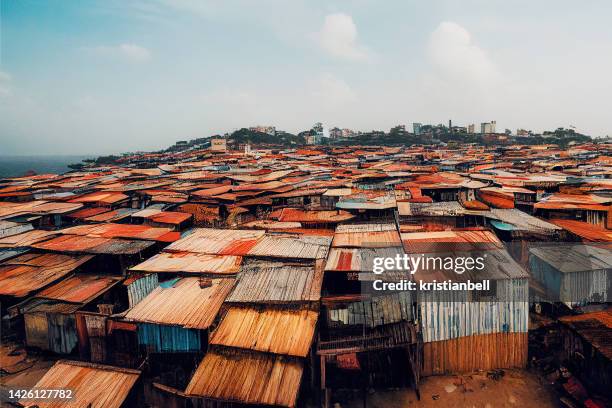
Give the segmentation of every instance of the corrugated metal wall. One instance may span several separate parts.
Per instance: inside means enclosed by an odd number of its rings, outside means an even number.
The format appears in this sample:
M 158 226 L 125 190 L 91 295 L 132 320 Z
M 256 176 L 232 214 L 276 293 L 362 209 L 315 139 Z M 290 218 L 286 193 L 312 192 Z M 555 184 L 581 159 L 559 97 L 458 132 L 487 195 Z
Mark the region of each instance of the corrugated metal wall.
M 328 309 L 328 323 L 333 326 L 352 325 L 364 325 L 370 328 L 376 327 L 381 325 L 413 320 L 411 292 L 405 291 L 390 295 L 374 297 L 372 299 L 351 303 L 341 306 L 335 306 Z
M 149 352 L 182 352 L 201 351 L 200 331 L 191 329 L 187 329 L 177 326 L 171 326 L 142 323 L 138 323 L 138 338 L 139 344 L 146 346 Z
M 467 292 L 420 292 L 418 305 L 422 332 L 424 343 L 445 340 L 466 336 L 496 333 L 525 333 L 528 329 L 528 305 L 527 298 L 528 284 L 526 279 L 496 281 L 498 297 L 509 301 L 469 301 L 469 296 Z
M 146 275 L 141 278 L 136 280 L 127 286 L 129 303 L 130 308 L 134 306 L 150 293 L 157 287 L 159 283 L 157 274 L 154 273 Z
M 560 272 L 548 263 L 534 255 L 530 255 L 529 260 L 529 264 L 530 270 L 534 278 L 544 286 L 556 299 L 551 300 L 572 303 L 601 302 L 609 301 L 609 297 L 612 289 L 610 286 L 612 276 L 608 270 L 595 270 L 566 273 Z
M 57 313 L 28 313 L 24 315 L 26 336 L 26 341 L 28 346 L 35 347 L 61 354 L 70 354 L 77 344 L 76 322 L 74 315 L 66 315 Z

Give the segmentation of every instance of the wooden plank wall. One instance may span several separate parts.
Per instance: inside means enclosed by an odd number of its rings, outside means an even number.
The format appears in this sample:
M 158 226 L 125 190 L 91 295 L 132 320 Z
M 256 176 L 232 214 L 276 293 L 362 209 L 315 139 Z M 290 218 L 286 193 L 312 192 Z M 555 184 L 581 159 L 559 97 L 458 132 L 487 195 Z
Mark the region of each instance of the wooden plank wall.
M 528 333 L 495 333 L 489 334 L 462 337 L 449 340 L 425 343 L 423 349 L 424 365 L 422 375 L 434 375 L 471 372 L 477 370 L 488 370 L 496 368 L 502 368 L 525 367 L 527 362 L 528 344 Z

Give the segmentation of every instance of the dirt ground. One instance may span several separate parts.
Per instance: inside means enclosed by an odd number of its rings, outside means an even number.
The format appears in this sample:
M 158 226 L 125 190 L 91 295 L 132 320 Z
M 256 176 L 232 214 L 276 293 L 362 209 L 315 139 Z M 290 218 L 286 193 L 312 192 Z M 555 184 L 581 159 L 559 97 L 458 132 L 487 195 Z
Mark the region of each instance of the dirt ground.
M 414 390 L 405 389 L 373 392 L 367 394 L 367 407 L 386 408 L 402 408 L 406 407 L 431 408 L 461 407 L 470 408 L 503 408 L 507 407 L 534 408 L 554 408 L 559 406 L 558 401 L 552 388 L 546 384 L 536 375 L 524 370 L 505 370 L 505 375 L 498 381 L 488 378 L 484 372 L 458 376 L 442 376 L 428 377 L 423 379 L 420 387 L 421 399 L 417 400 Z M 363 396 L 356 396 L 343 403 L 334 408 L 363 408 Z

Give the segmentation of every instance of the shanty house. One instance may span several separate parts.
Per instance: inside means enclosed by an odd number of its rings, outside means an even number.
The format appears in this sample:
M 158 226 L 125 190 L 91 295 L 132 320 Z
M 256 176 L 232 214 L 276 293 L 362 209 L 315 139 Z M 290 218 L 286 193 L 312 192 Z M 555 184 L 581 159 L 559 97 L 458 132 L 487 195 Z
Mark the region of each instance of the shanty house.
M 530 271 L 534 279 L 543 285 L 547 291 L 547 299 L 553 301 L 559 301 L 574 305 L 589 302 L 612 302 L 612 251 L 606 246 L 594 244 L 559 243 L 555 245 L 538 246 L 530 249 L 529 262 Z

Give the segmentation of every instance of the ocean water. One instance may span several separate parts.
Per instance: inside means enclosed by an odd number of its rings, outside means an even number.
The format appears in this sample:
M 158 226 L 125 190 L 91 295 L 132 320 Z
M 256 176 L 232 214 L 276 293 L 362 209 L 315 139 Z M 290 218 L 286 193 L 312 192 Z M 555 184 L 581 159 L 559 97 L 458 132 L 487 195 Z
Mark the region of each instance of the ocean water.
M 64 173 L 70 170 L 67 166 L 74 163 L 79 163 L 84 159 L 94 157 L 92 156 L 54 155 L 26 156 L 0 156 L 0 178 L 5 177 L 12 177 L 21 176 L 31 171 L 40 174 L 52 173 L 59 174 Z

